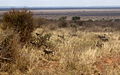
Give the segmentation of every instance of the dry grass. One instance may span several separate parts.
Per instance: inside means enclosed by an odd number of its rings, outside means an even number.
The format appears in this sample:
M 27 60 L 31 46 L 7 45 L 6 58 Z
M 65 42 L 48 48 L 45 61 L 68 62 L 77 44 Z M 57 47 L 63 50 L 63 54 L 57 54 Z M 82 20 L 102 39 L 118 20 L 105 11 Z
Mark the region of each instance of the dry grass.
M 20 33 L 16 32 L 11 28 L 6 29 L 4 28 L 4 24 L 0 24 L 0 75 L 119 75 L 120 73 L 120 35 L 119 26 L 119 22 L 100 21 L 85 21 L 77 23 L 70 21 L 65 20 L 61 21 L 57 20 L 49 20 L 45 19 L 41 20 L 41 17 L 39 20 L 35 19 L 34 27 L 34 31 L 30 30 L 30 32 L 25 30 L 21 33 L 27 32 L 31 35 L 29 41 L 25 40 L 27 42 L 23 44 L 20 40 L 21 38 Z M 63 24 L 63 27 L 59 27 L 60 22 L 62 23 L 63 21 L 66 22 L 66 28 Z M 38 22 L 41 21 L 40 23 Z
M 0 74 L 3 75 L 119 75 L 120 73 L 120 41 L 119 36 L 120 38 L 119 32 L 85 32 L 79 30 L 75 31 L 70 29 L 71 28 L 59 28 L 54 30 L 50 30 L 42 28 L 38 28 L 32 35 L 35 35 L 36 32 L 40 33 L 44 30 L 44 34 L 49 33 L 53 34 L 52 35 L 49 42 L 53 45 L 52 46 L 50 49 L 54 51 L 54 54 L 45 54 L 44 52 L 44 48 L 40 47 L 40 48 L 34 46 L 30 44 L 27 44 L 22 47 L 21 48 L 21 44 L 16 40 L 18 39 L 14 32 L 13 31 L 14 36 L 12 39 L 11 48 L 12 46 L 11 50 L 14 51 L 14 55 L 11 57 L 14 57 L 12 62 L 10 61 L 0 61 Z M 0 29 L 0 40 L 1 42 L 7 37 L 12 34 L 8 33 L 12 31 L 8 30 L 4 30 Z M 105 42 L 100 40 L 97 36 L 100 35 L 104 35 L 105 33 L 108 38 L 109 36 L 109 41 Z M 102 47 L 96 46 L 96 45 L 98 41 L 103 44 Z

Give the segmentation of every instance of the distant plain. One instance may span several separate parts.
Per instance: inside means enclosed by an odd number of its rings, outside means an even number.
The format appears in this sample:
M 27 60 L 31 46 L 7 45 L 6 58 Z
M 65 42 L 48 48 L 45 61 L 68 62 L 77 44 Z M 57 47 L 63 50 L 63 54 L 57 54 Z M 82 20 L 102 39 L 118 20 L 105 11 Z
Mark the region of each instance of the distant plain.
M 36 10 L 31 10 L 34 14 L 35 17 L 39 17 L 39 16 L 50 19 L 58 19 L 63 16 L 67 16 L 68 21 L 69 19 L 70 21 L 71 17 L 76 16 L 81 16 L 81 20 L 90 20 L 88 19 L 98 20 L 103 19 L 103 18 L 108 20 L 109 19 L 120 19 L 120 9 L 44 9 L 46 10 L 42 9 L 40 10 L 38 9 Z M 7 10 L 4 11 L 3 9 L 1 12 L 0 10 L 0 16 L 2 16 Z

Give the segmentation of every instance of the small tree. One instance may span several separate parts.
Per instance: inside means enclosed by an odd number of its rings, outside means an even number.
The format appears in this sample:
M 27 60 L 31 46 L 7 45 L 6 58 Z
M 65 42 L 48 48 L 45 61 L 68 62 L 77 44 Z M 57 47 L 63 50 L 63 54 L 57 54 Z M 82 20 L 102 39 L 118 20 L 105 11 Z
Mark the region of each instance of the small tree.
M 27 10 L 12 10 L 4 14 L 3 19 L 3 24 L 8 28 L 13 28 L 14 30 L 15 31 L 20 34 L 21 42 L 25 42 L 29 40 L 31 35 L 31 33 L 33 30 L 33 17 L 31 16 L 33 16 L 31 12 Z
M 72 20 L 75 22 L 80 20 L 80 17 L 79 16 L 75 16 L 71 18 L 73 19 Z
M 68 18 L 65 16 L 61 17 L 58 19 L 61 21 L 62 20 L 66 20 Z

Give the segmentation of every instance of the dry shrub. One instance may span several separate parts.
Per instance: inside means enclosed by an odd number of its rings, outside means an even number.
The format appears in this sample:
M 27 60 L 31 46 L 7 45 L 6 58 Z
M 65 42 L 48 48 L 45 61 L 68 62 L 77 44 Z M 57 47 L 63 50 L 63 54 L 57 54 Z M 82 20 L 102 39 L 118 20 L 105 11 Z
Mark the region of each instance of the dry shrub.
M 19 42 L 19 36 L 17 34 L 13 34 L 8 36 L 3 40 L 5 41 L 2 41 L 1 45 L 0 43 L 1 49 L 1 53 L 3 58 L 8 58 L 8 60 L 10 60 L 15 61 L 16 57 L 16 51 L 17 53 L 20 48 L 21 48 Z
M 66 16 L 62 16 L 64 17 L 59 18 L 59 22 L 58 26 L 61 27 L 67 27 L 67 20 L 66 22 L 67 17 Z
M 12 10 L 10 11 L 5 13 L 3 17 L 3 23 L 6 28 L 13 28 L 14 30 L 15 31 L 20 34 L 21 40 L 20 38 L 21 42 L 25 42 L 30 39 L 31 33 L 33 30 L 33 20 L 32 13 L 30 11 L 26 10 Z
M 20 58 L 19 54 L 19 50 L 20 51 L 22 47 L 21 46 L 19 43 L 21 42 L 19 41 L 20 39 L 18 34 L 14 34 L 6 36 L 6 38 L 0 43 L 1 49 L 0 55 L 1 53 L 0 60 L 1 60 L 0 65 L 1 65 L 0 68 L 0 72 L 8 72 L 10 74 L 16 70 L 16 68 L 15 64 L 18 59 L 19 56 Z
M 46 48 L 50 47 L 50 37 L 53 36 L 49 33 L 43 33 L 45 32 L 41 33 L 42 34 L 38 33 L 34 34 L 37 36 L 35 37 L 33 37 L 31 41 L 31 43 L 35 46 L 39 48 L 42 46 L 44 46 Z
M 0 19 L 0 22 L 2 22 L 2 19 Z

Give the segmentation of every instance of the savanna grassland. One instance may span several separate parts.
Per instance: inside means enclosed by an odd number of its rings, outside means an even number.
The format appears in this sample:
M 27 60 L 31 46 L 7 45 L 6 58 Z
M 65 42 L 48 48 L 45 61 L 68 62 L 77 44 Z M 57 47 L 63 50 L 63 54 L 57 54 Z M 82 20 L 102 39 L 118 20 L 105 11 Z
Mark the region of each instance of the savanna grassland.
M 99 20 L 95 20 L 93 21 L 92 19 L 84 21 L 81 21 L 79 16 L 75 16 L 70 19 L 72 20 L 67 20 L 67 17 L 65 16 L 62 17 L 57 20 L 38 17 L 37 18 L 33 17 L 32 12 L 25 10 L 11 10 L 11 11 L 4 13 L 3 17 L 0 21 L 0 75 L 120 75 L 120 20 L 118 19 L 104 20 L 105 19 Z

